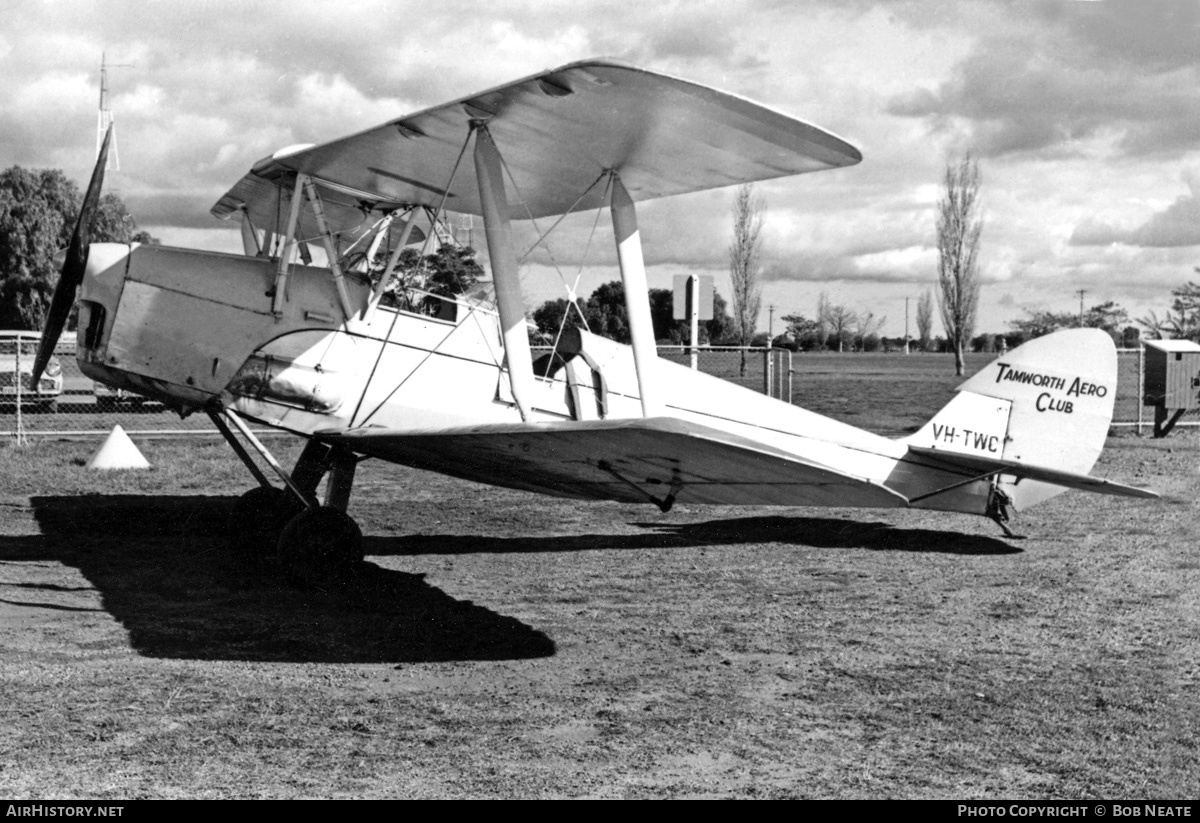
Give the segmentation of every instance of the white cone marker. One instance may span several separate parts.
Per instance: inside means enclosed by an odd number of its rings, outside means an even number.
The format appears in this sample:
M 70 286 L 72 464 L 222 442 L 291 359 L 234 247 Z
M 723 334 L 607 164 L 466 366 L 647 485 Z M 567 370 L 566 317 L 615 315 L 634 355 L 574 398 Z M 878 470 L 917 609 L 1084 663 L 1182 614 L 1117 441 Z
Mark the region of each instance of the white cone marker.
M 87 464 L 87 468 L 96 469 L 145 469 L 151 466 L 119 424 L 115 426 L 103 444 Z

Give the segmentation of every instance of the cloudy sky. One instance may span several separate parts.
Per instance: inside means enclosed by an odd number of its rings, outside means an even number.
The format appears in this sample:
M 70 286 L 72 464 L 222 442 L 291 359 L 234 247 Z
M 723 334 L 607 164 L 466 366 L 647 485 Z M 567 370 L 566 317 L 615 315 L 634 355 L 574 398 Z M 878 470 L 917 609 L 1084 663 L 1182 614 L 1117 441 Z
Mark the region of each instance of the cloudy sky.
M 977 2 L 738 0 L 651 3 L 622 0 L 328 3 L 299 0 L 4 0 L 0 19 L 0 166 L 61 167 L 82 183 L 94 157 L 101 54 L 119 67 L 109 71 L 110 105 L 117 119 L 120 171 L 109 176 L 140 224 L 169 244 L 239 251 L 238 235 L 209 215 L 209 207 L 258 159 L 285 145 L 327 140 L 519 77 L 586 57 L 611 56 L 737 93 L 827 128 L 860 147 L 865 160 L 856 167 L 759 184 L 767 203 L 763 320 L 796 312 L 812 315 L 822 289 L 836 302 L 887 317 L 886 333 L 903 334 L 906 296 L 915 300 L 936 279 L 935 207 L 946 163 L 970 151 L 981 163 L 985 212 L 979 330 L 1002 331 L 1028 308 L 1078 310 L 1080 289 L 1088 306 L 1114 299 L 1136 316 L 1168 307 L 1170 289 L 1196 277 L 1200 254 L 1200 4 L 1194 0 Z M 640 214 L 651 285 L 669 287 L 676 273 L 711 272 L 726 295 L 731 190 L 721 190 L 646 204 Z M 562 274 L 541 263 L 529 265 L 525 284 L 533 303 L 562 293 L 561 279 L 581 278 L 581 294 L 617 274 L 610 245 L 583 255 L 588 223 L 577 221 L 551 243 Z

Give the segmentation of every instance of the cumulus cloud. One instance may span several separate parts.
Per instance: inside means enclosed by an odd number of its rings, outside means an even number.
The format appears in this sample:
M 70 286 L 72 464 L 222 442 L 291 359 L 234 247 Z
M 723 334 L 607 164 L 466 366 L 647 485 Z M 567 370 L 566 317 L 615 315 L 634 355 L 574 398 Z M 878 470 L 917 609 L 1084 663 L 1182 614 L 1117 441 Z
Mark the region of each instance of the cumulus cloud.
M 985 156 L 997 157 L 1017 153 L 1079 153 L 1087 141 L 1115 137 L 1113 144 L 1125 155 L 1176 154 L 1192 149 L 1199 134 L 1200 99 L 1194 93 L 1200 70 L 1193 43 L 1198 30 L 1195 4 L 1106 2 L 1034 4 L 1028 16 L 989 14 L 968 56 L 939 84 L 895 96 L 887 106 L 890 114 L 924 120 L 929 130 Z M 1192 12 L 1170 11 L 1187 6 Z
M 1143 223 L 1131 228 L 1121 228 L 1093 218 L 1086 218 L 1077 226 L 1070 239 L 1071 245 L 1084 246 L 1102 246 L 1117 243 L 1133 246 L 1153 248 L 1192 246 L 1200 245 L 1200 174 L 1191 169 L 1182 176 L 1189 189 L 1189 194 L 1180 196 L 1166 208 L 1154 214 Z

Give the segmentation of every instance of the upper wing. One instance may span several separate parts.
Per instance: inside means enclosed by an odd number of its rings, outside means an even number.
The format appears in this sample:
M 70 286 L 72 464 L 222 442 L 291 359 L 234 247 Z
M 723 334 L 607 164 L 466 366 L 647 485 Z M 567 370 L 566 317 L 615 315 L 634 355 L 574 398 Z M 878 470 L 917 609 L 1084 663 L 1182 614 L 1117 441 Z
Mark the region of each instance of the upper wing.
M 294 175 L 280 171 L 278 156 L 289 156 L 291 150 L 285 149 L 259 162 L 211 209 L 213 214 L 226 220 L 244 212 L 249 215 L 253 227 L 276 234 L 284 232 L 288 220 L 293 191 Z M 371 231 L 384 215 L 406 204 L 381 197 L 376 193 L 360 192 L 319 181 L 317 186 L 327 227 L 346 245 Z M 315 238 L 321 235 L 315 216 L 306 208 L 298 213 L 298 238 Z M 421 242 L 426 234 L 415 225 L 407 239 L 408 244 Z M 397 221 L 388 230 L 394 243 L 403 230 L 403 222 Z
M 574 63 L 401 118 L 339 140 L 278 154 L 261 162 L 212 208 L 213 214 L 225 219 L 246 206 L 254 216 L 286 213 L 287 190 L 281 210 L 275 183 L 301 171 L 350 202 L 440 205 L 445 194 L 447 210 L 479 215 L 480 206 L 473 162 L 466 156 L 450 180 L 473 120 L 485 120 L 516 185 L 509 198 L 513 220 L 590 209 L 602 205 L 603 185 L 579 199 L 605 170 L 617 170 L 632 199 L 641 200 L 850 165 L 862 160 L 856 148 L 830 133 L 735 95 L 610 60 L 594 60 Z
M 413 434 L 372 428 L 324 434 L 358 452 L 474 481 L 566 497 L 666 504 L 673 502 L 744 505 L 783 505 L 907 507 L 907 499 L 879 484 L 803 460 L 773 448 L 729 433 L 671 418 L 638 418 L 609 421 L 484 425 Z

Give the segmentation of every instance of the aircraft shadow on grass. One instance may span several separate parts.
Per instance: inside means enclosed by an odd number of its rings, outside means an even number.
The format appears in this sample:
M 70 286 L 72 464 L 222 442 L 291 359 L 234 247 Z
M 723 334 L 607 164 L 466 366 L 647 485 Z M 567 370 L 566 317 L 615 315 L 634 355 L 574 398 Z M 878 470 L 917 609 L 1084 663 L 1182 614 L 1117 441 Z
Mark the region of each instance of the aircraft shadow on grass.
M 426 534 L 391 537 L 365 537 L 364 544 L 369 555 L 449 555 L 479 553 L 504 553 L 673 548 L 769 543 L 820 548 L 968 555 L 1001 555 L 1022 553 L 1020 549 L 996 538 L 938 530 L 901 528 L 881 522 L 859 521 L 831 518 L 775 515 L 731 518 L 692 523 L 638 522 L 631 524 L 646 531 L 636 534 L 605 534 L 501 537 L 461 534 Z
M 54 561 L 77 567 L 102 595 L 102 608 L 125 626 L 134 649 L 150 657 L 295 662 L 417 662 L 518 659 L 552 656 L 556 650 L 552 639 L 517 620 L 452 597 L 425 582 L 423 575 L 387 570 L 367 560 L 343 580 L 304 589 L 289 582 L 275 559 L 251 557 L 228 546 L 226 523 L 235 498 L 222 496 L 99 495 L 34 497 L 31 501 L 42 535 L 0 538 L 0 560 L 14 562 Z M 831 518 L 756 516 L 688 523 L 634 522 L 642 533 L 498 537 L 464 534 L 369 536 L 364 540 L 367 554 L 384 556 L 654 549 L 768 543 L 822 548 L 990 555 L 1009 554 L 1021 551 L 995 538 Z M 22 583 L 8 587 L 22 592 L 6 604 L 69 611 L 94 611 L 98 609 L 55 602 L 55 594 L 69 594 L 79 587 Z
M 165 658 L 297 662 L 379 662 L 386 663 L 528 659 L 554 655 L 556 646 L 546 635 L 517 620 L 452 597 L 425 582 L 423 575 L 388 570 L 366 561 L 338 582 L 301 589 L 288 581 L 275 559 L 249 558 L 228 546 L 226 525 L 235 497 L 114 495 L 34 497 L 31 501 L 42 535 L 0 537 L 0 560 L 10 562 L 54 561 L 77 567 L 101 595 L 103 608 L 125 627 L 132 645 L 142 655 Z M 98 610 L 55 603 L 63 585 L 20 584 L 5 588 L 21 593 L 4 601 L 9 605 L 76 611 Z

